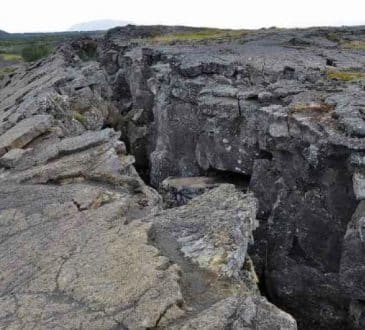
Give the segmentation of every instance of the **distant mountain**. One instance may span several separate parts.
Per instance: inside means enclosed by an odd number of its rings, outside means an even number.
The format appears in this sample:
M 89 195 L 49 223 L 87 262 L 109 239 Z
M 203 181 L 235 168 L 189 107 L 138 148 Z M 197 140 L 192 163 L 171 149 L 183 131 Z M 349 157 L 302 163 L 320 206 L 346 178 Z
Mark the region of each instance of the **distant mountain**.
M 69 30 L 70 31 L 90 31 L 107 30 L 117 26 L 124 26 L 130 24 L 131 24 L 131 22 L 115 20 L 94 20 L 96 21 L 92 21 L 80 23 L 72 26 Z
M 0 37 L 5 37 L 10 35 L 10 34 L 2 30 L 0 30 Z

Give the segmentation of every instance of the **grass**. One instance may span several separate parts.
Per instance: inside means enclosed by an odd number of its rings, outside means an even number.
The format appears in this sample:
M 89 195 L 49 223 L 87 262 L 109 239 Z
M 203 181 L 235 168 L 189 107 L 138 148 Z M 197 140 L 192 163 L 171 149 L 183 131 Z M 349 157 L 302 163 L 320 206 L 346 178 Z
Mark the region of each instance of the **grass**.
M 0 68 L 0 81 L 4 79 L 5 75 L 7 75 L 15 72 L 16 70 L 16 68 L 14 67 L 4 67 Z
M 29 62 L 36 61 L 49 55 L 55 50 L 55 46 L 51 44 L 33 44 L 23 48 L 21 52 L 21 56 L 25 61 Z
M 3 59 L 7 61 L 25 61 L 29 62 L 38 60 L 49 55 L 54 49 L 56 45 L 56 41 L 52 39 L 45 38 L 23 39 L 17 39 L 12 39 L 0 40 L 0 53 Z
M 321 112 L 327 112 L 333 110 L 334 108 L 333 106 L 323 102 L 311 102 L 309 103 L 297 103 L 290 106 L 290 109 L 291 113 L 294 113 L 309 110 Z
M 361 50 L 365 50 L 365 40 L 348 40 L 342 39 L 340 35 L 339 35 L 334 32 L 331 32 L 327 34 L 327 39 L 334 42 L 338 43 L 340 47 L 347 49 Z
M 352 71 L 342 71 L 330 69 L 326 71 L 326 75 L 328 79 L 334 80 L 347 81 L 345 82 L 352 81 L 353 81 L 365 79 L 365 74 L 364 72 Z
M 231 30 L 209 29 L 203 29 L 196 31 L 192 32 L 172 33 L 153 37 L 150 39 L 151 41 L 167 43 L 178 41 L 199 41 L 204 40 L 219 39 L 224 38 L 233 39 L 237 38 L 244 37 L 248 32 L 244 30 Z
M 79 33 L 81 32 L 66 32 L 62 33 L 43 33 L 11 34 L 0 38 L 0 55 L 7 61 L 22 60 L 32 62 L 45 57 L 52 53 L 59 44 L 66 41 L 72 40 L 78 37 L 91 34 L 91 32 Z
M 80 113 L 77 112 L 73 112 L 73 119 L 78 121 L 79 122 L 83 125 L 84 125 L 84 127 L 87 122 L 86 117 Z
M 23 57 L 21 55 L 17 54 L 6 53 L 4 54 L 0 54 L 0 56 L 4 61 L 19 62 L 23 61 Z
M 365 48 L 365 40 L 347 40 L 342 38 L 341 35 L 335 32 L 329 32 L 326 36 L 328 40 L 338 43 L 341 47 L 347 49 L 364 50 Z
M 354 40 L 352 41 L 344 42 L 342 45 L 343 48 L 352 49 L 361 50 L 365 50 L 365 40 Z

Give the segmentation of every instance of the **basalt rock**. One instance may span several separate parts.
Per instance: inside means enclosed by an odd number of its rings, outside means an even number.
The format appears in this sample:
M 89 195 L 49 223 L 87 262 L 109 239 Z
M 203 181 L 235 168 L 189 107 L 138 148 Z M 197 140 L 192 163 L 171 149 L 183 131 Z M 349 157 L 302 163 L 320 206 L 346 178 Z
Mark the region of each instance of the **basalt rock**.
M 245 195 L 235 190 L 234 185 L 222 185 L 222 186 L 206 193 L 194 199 L 186 205 L 163 212 L 154 217 L 150 236 L 160 237 L 169 236 L 178 243 L 180 250 L 183 254 L 201 267 L 215 272 L 220 276 L 239 278 L 246 257 L 248 245 L 253 240 L 252 233 L 257 227 L 256 214 L 256 199 L 251 195 Z
M 127 27 L 110 30 L 100 41 L 86 38 L 62 46 L 51 56 L 36 63 L 20 66 L 0 80 L 0 243 L 1 247 L 0 320 L 4 327 L 130 329 L 168 327 L 172 328 L 295 329 L 296 324 L 292 317 L 271 304 L 275 304 L 292 314 L 302 329 L 362 329 L 364 322 L 362 224 L 365 193 L 364 86 L 365 53 L 360 46 L 365 39 L 364 27 L 293 30 L 263 30 L 221 34 L 211 38 L 188 38 L 200 29 L 180 27 Z M 167 205 L 181 207 L 163 211 L 161 196 L 141 179 L 137 171 L 155 188 L 160 189 Z M 204 176 L 204 185 L 177 184 L 166 178 L 191 181 Z M 258 286 L 271 302 L 259 295 Z
M 154 131 L 149 126 L 152 116 L 143 108 L 153 104 L 153 93 L 144 85 L 145 94 L 135 95 L 144 76 L 142 71 L 135 90 L 128 94 L 124 88 L 134 80 L 117 79 L 120 90 L 109 81 L 119 57 L 116 51 L 109 53 L 106 61 L 96 62 L 97 40 L 82 39 L 63 46 L 52 56 L 35 64 L 20 66 L 15 74 L 6 78 L 7 85 L 0 90 L 0 270 L 0 328 L 25 329 L 31 328 L 44 329 L 56 328 L 71 329 L 142 329 L 178 327 L 196 317 L 203 318 L 212 306 L 230 297 L 245 301 L 243 317 L 253 309 L 263 313 L 260 322 L 290 323 L 290 329 L 296 329 L 296 324 L 291 317 L 261 298 L 257 285 L 257 277 L 247 249 L 257 224 L 256 217 L 256 199 L 250 194 L 246 195 L 229 185 L 224 185 L 181 208 L 161 212 L 162 198 L 155 190 L 144 183 L 134 166 L 144 164 L 147 150 L 143 142 Z M 182 245 L 180 250 L 169 244 L 174 235 Z M 254 330 L 257 321 L 248 321 L 247 325 Z M 140 109 L 129 109 L 128 99 Z M 128 153 L 127 148 L 134 153 L 138 161 Z M 179 217 L 181 226 L 172 222 Z M 120 138 L 127 137 L 127 146 Z M 272 311 L 266 314 L 268 306 Z M 260 307 L 256 299 L 261 299 Z
M 249 187 L 258 199 L 258 215 L 261 225 L 255 232 L 255 245 L 249 249 L 263 288 L 271 301 L 291 312 L 303 328 L 331 329 L 352 327 L 353 312 L 349 313 L 349 307 L 354 297 L 343 285 L 346 251 L 343 245 L 348 225 L 363 194 L 363 170 L 353 164 L 353 160 L 362 156 L 365 145 L 363 137 L 364 77 L 365 54 L 361 48 L 346 46 L 364 40 L 365 31 L 363 27 L 356 28 L 251 31 L 236 38 L 166 42 L 156 42 L 149 37 L 128 44 L 123 37 L 123 29 L 109 33 L 108 40 L 119 52 L 120 70 L 109 78 L 113 86 L 114 76 L 124 80 L 123 89 L 128 91 L 129 101 L 127 112 L 144 114 L 145 121 L 133 124 L 146 132 L 135 145 L 132 130 L 123 129 L 131 150 L 143 141 L 145 156 L 138 154 L 140 159 L 148 158 L 150 179 L 153 186 L 165 189 L 162 183 L 167 177 L 195 177 L 208 175 L 212 171 L 240 174 L 250 179 Z M 137 99 L 141 95 L 148 95 L 144 103 Z M 360 260 L 363 253 L 357 248 Z
M 262 297 L 247 297 L 245 298 L 228 298 L 214 305 L 208 310 L 194 318 L 176 327 L 172 327 L 169 329 L 181 329 L 185 330 L 196 329 L 230 329 L 234 330 L 243 329 L 256 329 L 269 330 L 274 329 L 289 330 L 296 329 L 296 322 L 291 316 L 279 310 L 274 306 L 269 303 Z
M 185 205 L 192 199 L 210 190 L 219 186 L 222 182 L 218 179 L 214 177 L 193 177 L 181 178 L 169 177 L 163 181 L 159 191 L 162 196 L 164 201 L 167 208 Z

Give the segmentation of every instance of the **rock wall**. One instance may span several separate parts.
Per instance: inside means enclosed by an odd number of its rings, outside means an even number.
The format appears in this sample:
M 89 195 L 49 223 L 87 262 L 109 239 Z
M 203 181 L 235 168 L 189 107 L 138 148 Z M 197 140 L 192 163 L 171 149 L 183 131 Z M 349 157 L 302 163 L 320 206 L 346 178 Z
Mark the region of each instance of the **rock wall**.
M 365 28 L 250 31 L 241 36 L 196 40 L 155 41 L 156 36 L 197 31 L 188 28 L 128 27 L 110 30 L 102 40 L 82 39 L 62 47 L 49 58 L 19 69 L 0 80 L 0 197 L 1 269 L 8 269 L 1 277 L 1 323 L 13 328 L 36 327 L 94 328 L 111 329 L 117 327 L 134 329 L 159 327 L 207 329 L 211 328 L 250 329 L 296 329 L 296 323 L 292 317 L 271 304 L 258 294 L 258 284 L 271 302 L 293 315 L 301 329 L 360 329 L 364 327 L 363 244 L 362 224 L 365 198 L 364 81 L 365 54 L 361 47 L 345 46 L 364 43 Z M 161 211 L 161 196 L 141 180 L 136 170 L 154 187 L 165 189 L 164 180 L 173 185 L 183 181 L 172 177 L 200 177 L 197 182 L 219 182 L 217 188 L 202 186 L 184 190 L 189 195 L 206 194 L 176 209 Z M 248 180 L 248 192 L 238 183 L 237 189 L 214 178 L 200 178 L 213 174 L 229 174 L 235 183 Z M 175 204 L 185 204 L 189 197 Z
M 138 140 L 147 138 L 153 129 L 147 125 L 154 116 L 146 116 L 143 108 L 154 102 L 150 91 L 138 96 L 130 85 L 133 81 L 119 76 L 117 87 L 109 82 L 111 72 L 95 59 L 98 44 L 93 39 L 82 39 L 65 45 L 49 58 L 30 65 L 20 66 L 1 81 L 0 92 L 0 329 L 123 329 L 210 328 L 222 325 L 234 329 L 268 329 L 268 325 L 283 329 L 297 330 L 295 318 L 270 303 L 259 293 L 255 271 L 247 251 L 256 227 L 257 200 L 253 195 L 237 190 L 234 185 L 223 184 L 179 208 L 162 211 L 162 198 L 155 190 L 144 183 L 134 167 L 135 157 L 129 154 L 118 130 L 128 137 L 129 147 L 136 155 L 139 164 L 145 164 L 147 148 Z M 209 319 L 212 312 L 220 318 Z M 143 81 L 144 73 L 136 85 Z
M 342 47 L 343 41 L 364 40 L 364 28 L 345 29 L 311 29 L 300 31 L 258 31 L 236 40 L 180 42 L 173 44 L 158 44 L 147 41 L 133 44 L 123 38 L 124 30 L 115 31 L 107 36 L 107 46 L 100 54 L 106 68 L 114 64 L 109 80 L 116 95 L 128 95 L 128 104 L 122 107 L 127 123 L 122 130 L 133 154 L 145 164 L 148 158 L 151 184 L 158 188 L 167 177 L 192 177 L 206 175 L 212 170 L 241 174 L 250 177 L 249 188 L 259 200 L 260 227 L 255 232 L 255 244 L 251 253 L 264 290 L 272 301 L 289 311 L 296 317 L 303 328 L 341 329 L 359 327 L 362 319 L 360 286 L 362 274 L 361 229 L 361 205 L 351 222 L 352 216 L 362 195 L 362 153 L 365 147 L 363 128 L 365 123 L 362 115 L 365 103 L 365 93 L 362 80 L 336 78 L 334 72 L 364 72 L 365 55 L 362 49 Z M 110 62 L 110 44 L 114 45 L 115 58 Z

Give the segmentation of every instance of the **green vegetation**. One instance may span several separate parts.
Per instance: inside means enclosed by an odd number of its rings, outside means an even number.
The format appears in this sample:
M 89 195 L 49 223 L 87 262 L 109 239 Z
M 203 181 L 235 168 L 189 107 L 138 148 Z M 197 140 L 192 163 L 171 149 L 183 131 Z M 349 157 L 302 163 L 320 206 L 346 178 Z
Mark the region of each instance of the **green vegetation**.
M 331 32 L 326 35 L 326 36 L 328 40 L 338 43 L 340 47 L 347 49 L 353 49 L 364 50 L 365 48 L 365 40 L 347 40 L 342 38 L 341 35 L 334 32 Z
M 34 61 L 46 56 L 50 54 L 54 49 L 59 41 L 58 39 L 50 36 L 51 37 L 11 37 L 3 39 L 0 39 L 0 52 L 4 60 L 9 61 L 18 61 L 22 60 L 29 61 Z
M 0 54 L 0 56 L 4 61 L 19 62 L 23 60 L 23 57 L 21 55 L 13 54 Z
M 326 71 L 326 75 L 328 79 L 331 79 L 343 81 L 349 81 L 360 80 L 365 79 L 365 74 L 364 72 L 352 71 L 343 71 L 335 70 L 331 69 Z
M 83 114 L 77 112 L 73 112 L 73 119 L 76 120 L 82 124 L 85 125 L 87 121 L 86 118 Z
M 92 34 L 89 32 L 65 32 L 63 33 L 38 33 L 16 34 L 10 34 L 0 35 L 0 55 L 4 61 L 17 61 L 21 60 L 30 61 L 35 61 L 47 56 L 55 50 L 55 49 L 60 43 L 77 38 L 81 36 Z
M 335 32 L 329 32 L 329 34 L 328 32 L 326 36 L 327 38 L 327 39 L 333 42 L 341 42 L 341 37 Z
M 5 76 L 6 75 L 16 72 L 16 68 L 14 67 L 4 67 L 0 68 L 0 82 Z
M 41 45 L 31 45 L 24 48 L 22 50 L 21 56 L 25 61 L 30 62 L 38 60 L 47 56 L 53 52 L 54 51 L 54 47 L 53 45 L 45 44 L 44 45 L 40 44 Z
M 231 30 L 209 29 L 203 29 L 191 32 L 173 33 L 158 36 L 151 38 L 152 41 L 166 43 L 178 41 L 199 41 L 209 39 L 222 39 L 220 38 L 233 39 L 243 37 L 249 33 L 245 30 Z

